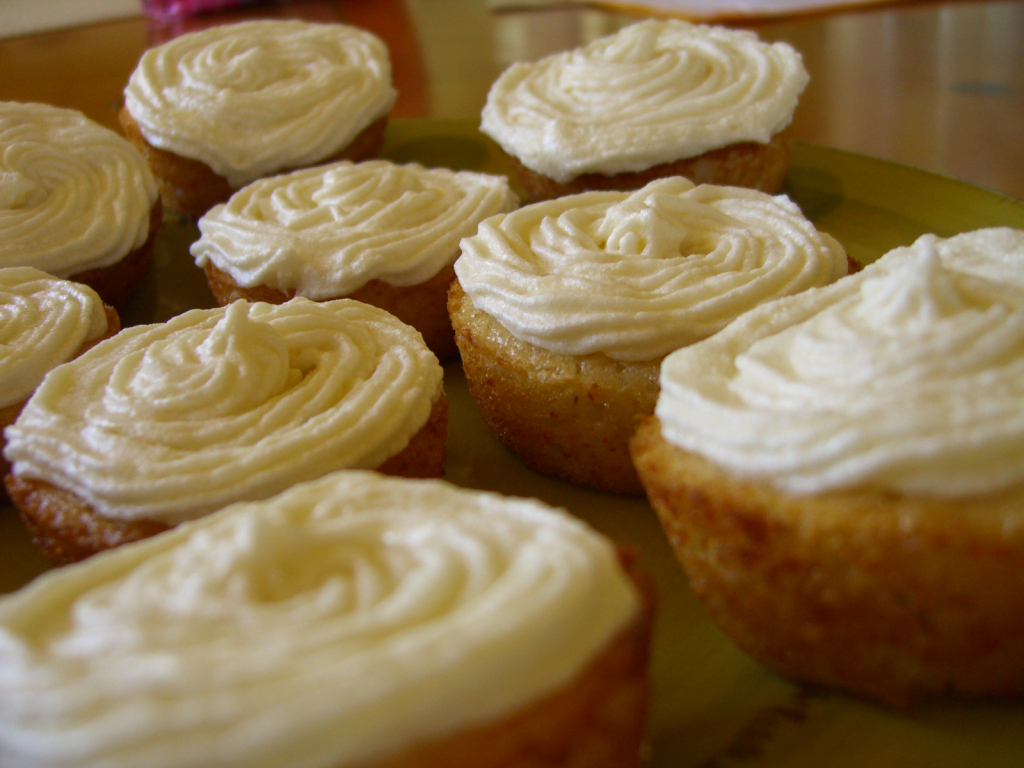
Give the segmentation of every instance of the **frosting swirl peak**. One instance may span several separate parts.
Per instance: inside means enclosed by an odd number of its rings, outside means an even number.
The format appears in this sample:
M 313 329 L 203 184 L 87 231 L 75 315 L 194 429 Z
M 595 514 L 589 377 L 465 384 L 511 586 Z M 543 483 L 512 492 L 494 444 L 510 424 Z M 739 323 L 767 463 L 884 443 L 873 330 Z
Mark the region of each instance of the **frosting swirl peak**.
M 585 173 L 615 174 L 636 171 L 696 155 L 731 144 L 751 141 L 765 143 L 790 123 L 799 97 L 809 79 L 799 54 L 786 43 L 764 44 L 751 32 L 671 21 L 649 20 L 634 24 L 584 47 L 530 63 L 516 63 L 504 72 L 492 86 L 482 114 L 481 129 L 529 168 L 563 183 Z
M 591 192 L 535 204 L 484 221 L 475 236 L 462 240 L 462 254 L 454 266 L 461 285 L 476 307 L 492 316 L 517 338 L 556 353 L 572 355 L 599 353 L 625 361 L 652 360 L 713 334 L 744 311 L 763 301 L 834 281 L 847 272 L 846 253 L 833 238 L 816 230 L 789 199 L 740 188 L 695 185 L 681 177 L 656 180 L 637 192 Z
M 149 234 L 151 208 L 157 203 L 157 185 L 145 160 L 127 140 L 76 112 L 43 104 L 0 102 L 0 267 L 31 266 L 63 279 L 91 269 L 110 266 L 144 244 Z
M 945 240 L 926 234 L 910 247 L 896 248 L 858 274 L 829 287 L 770 303 L 746 314 L 710 340 L 670 355 L 663 364 L 657 413 L 666 439 L 742 476 L 760 477 L 789 492 L 802 493 L 865 487 L 915 494 L 954 497 L 993 492 L 1024 482 L 1024 277 L 1024 231 L 996 228 L 962 234 Z
M 462 237 L 474 234 L 481 219 L 516 208 L 517 201 L 505 177 L 375 161 L 359 163 L 342 162 L 259 180 L 236 192 L 226 204 L 215 207 L 198 221 L 202 237 L 192 245 L 191 252 L 200 268 L 210 262 L 245 287 L 263 285 L 316 300 L 348 295 L 375 278 L 394 285 L 415 285 L 430 279 L 455 258 Z
M 428 418 L 442 385 L 442 369 L 417 332 L 381 310 L 348 299 L 320 304 L 296 298 L 282 305 L 237 302 L 222 309 L 190 311 L 163 324 L 132 327 L 50 373 L 7 433 L 7 456 L 16 475 L 42 479 L 78 494 L 106 517 L 130 519 L 142 517 L 174 525 L 243 499 L 264 498 L 291 485 L 340 468 L 375 468 L 403 449 Z
M 72 358 L 86 344 L 102 337 L 108 329 L 103 303 L 99 296 L 88 286 L 59 279 L 31 267 L 0 268 L 0 409 L 23 401 L 30 395 L 50 369 Z
M 374 121 L 388 113 L 396 97 L 387 48 L 377 37 L 365 31 L 338 24 L 314 24 L 300 21 L 260 20 L 220 26 L 183 35 L 144 53 L 125 90 L 125 105 L 150 145 L 205 163 L 236 188 L 282 169 L 311 165 L 338 152 Z
M 566 514 L 532 501 L 461 490 L 440 481 L 405 481 L 351 470 L 299 485 L 266 502 L 239 504 L 199 521 L 45 575 L 0 603 L 0 755 L 10 768 L 71 768 L 85 764 L 122 768 L 143 765 L 173 768 L 200 765 L 288 768 L 376 764 L 413 746 L 509 715 L 569 683 L 637 613 L 640 602 L 609 541 Z

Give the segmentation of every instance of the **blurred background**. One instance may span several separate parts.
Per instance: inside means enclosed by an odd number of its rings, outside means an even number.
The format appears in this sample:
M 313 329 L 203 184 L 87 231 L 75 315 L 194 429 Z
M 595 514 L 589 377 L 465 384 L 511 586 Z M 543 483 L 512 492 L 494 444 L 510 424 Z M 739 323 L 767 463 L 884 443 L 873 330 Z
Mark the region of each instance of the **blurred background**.
M 786 40 L 802 52 L 812 79 L 794 119 L 796 138 L 925 168 L 1024 199 L 1024 1 L 978 2 L 960 0 L 952 2 L 880 3 L 809 15 L 740 19 L 729 24 L 751 28 L 766 40 Z M 297 0 L 249 5 L 244 9 L 160 21 L 144 18 L 136 0 L 4 0 L 0 5 L 0 99 L 35 100 L 76 108 L 114 128 L 122 90 L 143 49 L 188 30 L 239 19 L 239 13 L 350 23 L 375 31 L 390 46 L 400 95 L 393 117 L 478 117 L 491 82 L 510 62 L 535 59 L 588 42 L 637 20 L 637 15 L 575 4 L 555 4 L 498 12 L 483 0 Z M 83 26 L 81 16 L 91 11 L 95 19 Z M 16 31 L 35 22 L 35 32 Z

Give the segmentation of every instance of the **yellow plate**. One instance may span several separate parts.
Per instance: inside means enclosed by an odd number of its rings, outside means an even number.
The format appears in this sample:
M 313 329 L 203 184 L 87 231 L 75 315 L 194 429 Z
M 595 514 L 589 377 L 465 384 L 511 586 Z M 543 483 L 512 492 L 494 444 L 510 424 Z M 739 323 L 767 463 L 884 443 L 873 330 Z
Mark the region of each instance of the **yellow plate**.
M 932 701 L 902 712 L 894 712 L 836 693 L 795 685 L 756 665 L 715 628 L 694 598 L 649 506 L 642 500 L 599 494 L 538 476 L 522 466 L 493 439 L 481 421 L 457 366 L 448 366 L 445 383 L 451 401 L 447 478 L 458 485 L 536 497 L 567 509 L 618 540 L 633 544 L 658 587 L 660 603 L 652 666 L 653 692 L 649 765 L 656 768 L 772 766 L 784 767 L 969 766 L 1024 766 L 1024 702 Z M 787 191 L 819 226 L 839 239 L 855 258 L 866 263 L 928 231 L 944 236 L 985 226 L 1006 225 L 1024 228 L 1024 202 L 901 165 L 816 146 L 796 145 Z M 158 235 L 154 269 L 124 315 L 125 324 L 161 321 L 189 308 L 215 305 L 202 275 L 188 256 L 188 245 L 198 234 L 194 224 L 172 216 Z M 396 121 L 390 126 L 383 154 L 394 161 L 499 173 L 509 168 L 497 147 L 481 136 L 470 120 Z M 15 589 L 45 568 L 11 508 L 0 509 L 0 592 Z

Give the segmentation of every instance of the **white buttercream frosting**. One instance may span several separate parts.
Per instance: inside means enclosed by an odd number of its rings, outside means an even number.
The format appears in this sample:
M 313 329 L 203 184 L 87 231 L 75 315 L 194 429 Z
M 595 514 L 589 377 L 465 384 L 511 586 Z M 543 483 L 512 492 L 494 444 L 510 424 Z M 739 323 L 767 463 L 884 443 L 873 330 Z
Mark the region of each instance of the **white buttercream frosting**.
M 145 160 L 129 142 L 112 131 L 93 122 L 80 113 L 43 104 L 0 102 L 0 267 L 31 266 L 58 277 L 67 277 L 87 270 L 113 265 L 144 244 L 149 234 L 151 209 L 157 202 L 157 185 Z
M 504 176 L 424 168 L 416 164 L 398 165 L 385 161 L 343 162 L 256 181 L 234 194 L 227 203 L 215 207 L 198 221 L 202 236 L 190 249 L 200 267 L 210 262 L 245 287 L 264 285 L 320 301 L 349 294 L 375 278 L 393 285 L 416 285 L 431 278 L 456 258 L 461 238 L 475 233 L 481 219 L 516 208 L 517 200 Z
M 988 493 L 1024 483 L 1024 231 L 999 228 L 968 233 L 944 240 L 928 234 L 910 246 L 895 249 L 859 273 L 832 286 L 758 307 L 706 342 L 672 354 L 663 363 L 657 413 L 668 441 L 702 455 L 737 475 L 762 478 L 789 492 L 808 493 L 864 487 L 947 497 Z
M 636 171 L 685 158 L 738 142 L 767 142 L 790 123 L 800 95 L 809 79 L 799 53 L 786 43 L 764 44 L 752 32 L 692 24 L 676 20 L 647 20 L 569 52 L 563 52 L 535 62 L 514 64 L 492 85 L 482 115 L 481 129 L 529 168 L 563 183 L 585 173 L 615 174 Z
M 125 90 L 125 105 L 150 145 L 206 163 L 236 188 L 281 169 L 309 166 L 342 150 L 366 127 L 389 112 L 396 97 L 387 47 L 370 32 L 338 24 L 317 24 L 287 20 L 262 20 L 223 25 L 180 36 L 144 53 Z
M 746 189 L 705 185 L 697 187 L 682 177 L 656 180 L 637 192 L 592 192 L 538 203 L 484 221 L 475 236 L 462 240 L 462 254 L 454 266 L 461 285 L 475 307 L 487 313 L 519 339 L 563 355 L 599 353 L 624 361 L 653 360 L 716 332 L 741 313 L 766 300 L 827 284 L 847 273 L 845 250 L 831 237 L 817 230 L 788 198 Z
M 88 286 L 59 279 L 31 267 L 0 268 L 0 409 L 26 400 L 50 369 L 72 358 L 85 344 L 97 340 L 106 333 L 108 326 L 103 303 L 99 296 Z
M 7 434 L 6 456 L 16 475 L 41 479 L 80 495 L 101 515 L 123 519 L 146 518 L 176 524 L 241 500 L 264 498 L 292 485 L 340 468 L 375 468 L 403 449 L 426 422 L 442 387 L 443 369 L 417 332 L 381 310 L 348 299 L 320 304 L 299 298 L 278 306 L 240 301 L 221 309 L 190 311 L 161 324 L 129 328 L 47 375 Z
M 462 490 L 441 481 L 407 481 L 361 472 L 339 472 L 264 502 L 240 504 L 189 525 L 46 575 L 0 602 L 0 759 L 6 768 L 75 768 L 82 766 L 173 768 L 245 766 L 252 768 L 331 768 L 375 764 L 410 747 L 512 714 L 569 683 L 636 615 L 640 601 L 610 542 L 568 515 L 536 502 Z

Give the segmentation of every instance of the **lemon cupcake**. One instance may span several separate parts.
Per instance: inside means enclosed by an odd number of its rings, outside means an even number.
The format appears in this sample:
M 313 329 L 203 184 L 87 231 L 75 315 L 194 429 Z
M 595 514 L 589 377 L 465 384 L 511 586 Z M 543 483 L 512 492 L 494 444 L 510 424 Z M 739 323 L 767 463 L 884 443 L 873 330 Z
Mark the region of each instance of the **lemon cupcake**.
M 0 267 L 34 267 L 49 274 L 89 285 L 111 306 L 123 307 L 148 270 L 162 211 L 154 178 L 142 156 L 123 138 L 76 112 L 43 104 L 0 102 Z
M 202 237 L 190 247 L 197 264 L 205 270 L 212 291 L 222 305 L 241 298 L 279 303 L 297 295 L 319 301 L 347 297 L 382 307 L 421 332 L 427 344 L 443 362 L 457 354 L 446 306 L 447 289 L 454 278 L 452 266 L 459 253 L 459 240 L 476 232 L 479 222 L 492 215 L 512 210 L 519 204 L 505 177 L 375 161 L 356 163 L 342 162 L 259 180 L 235 193 L 226 204 L 213 207 L 198 223 Z
M 627 450 L 638 416 L 652 413 L 658 392 L 658 369 L 665 354 L 714 334 L 736 316 L 765 300 L 833 282 L 848 272 L 846 253 L 833 238 L 816 230 L 791 201 L 749 189 L 695 185 L 680 177 L 658 180 L 636 192 L 592 192 L 535 204 L 483 221 L 476 236 L 464 239 L 448 304 L 469 388 L 488 426 L 508 448 L 539 472 L 610 491 L 643 493 Z
M 1024 694 L 1024 416 L 1024 231 L 992 228 L 941 240 L 931 235 L 891 252 L 859 273 L 831 286 L 758 307 L 709 340 L 672 354 L 664 362 L 656 414 L 638 433 L 632 447 L 639 473 L 697 593 L 721 627 L 755 658 L 787 675 L 899 704 L 932 693 Z
M 447 415 L 441 367 L 416 331 L 382 310 L 346 299 L 321 304 L 296 298 L 280 306 L 239 301 L 226 308 L 190 311 L 163 324 L 132 327 L 49 373 L 7 432 L 6 457 L 12 468 L 6 486 L 41 549 L 55 562 L 71 561 L 201 516 L 235 501 L 265 498 L 292 485 L 341 468 L 367 468 L 408 476 L 440 476 L 444 459 Z
M 670 20 L 647 20 L 582 47 L 531 63 L 517 63 L 507 69 L 491 87 L 482 115 L 481 130 L 493 138 L 510 157 L 526 191 L 536 201 L 591 190 L 628 190 L 640 188 L 655 178 L 682 175 L 698 183 L 745 186 L 773 193 L 781 188 L 789 167 L 790 139 L 786 129 L 809 78 L 799 53 L 786 43 L 765 44 L 751 32 Z
M 647 688 L 646 672 L 651 612 L 650 591 L 620 559 L 612 543 L 567 514 L 536 502 L 462 490 L 441 481 L 401 480 L 357 471 L 336 473 L 264 501 L 237 504 L 199 521 L 46 575 L 0 603 L 0 755 L 9 766 L 131 765 L 363 768 L 573 765 L 589 768 L 639 767 Z
M 392 86 L 389 54 L 383 42 L 366 31 L 338 24 L 318 24 L 289 20 L 259 20 L 219 26 L 180 36 L 144 53 L 125 90 L 125 104 L 119 116 L 127 136 L 147 158 L 157 178 L 165 207 L 198 218 L 215 204 L 226 201 L 234 191 L 260 177 L 340 159 L 359 160 L 374 156 L 382 143 L 388 114 L 397 94 Z
M 33 268 L 0 268 L 0 361 L 0 478 L 7 474 L 9 467 L 2 455 L 4 445 L 3 430 L 14 422 L 27 400 L 50 369 L 77 356 L 102 339 L 114 335 L 119 329 L 119 318 L 115 309 L 103 303 L 99 296 L 87 286 L 56 278 Z

